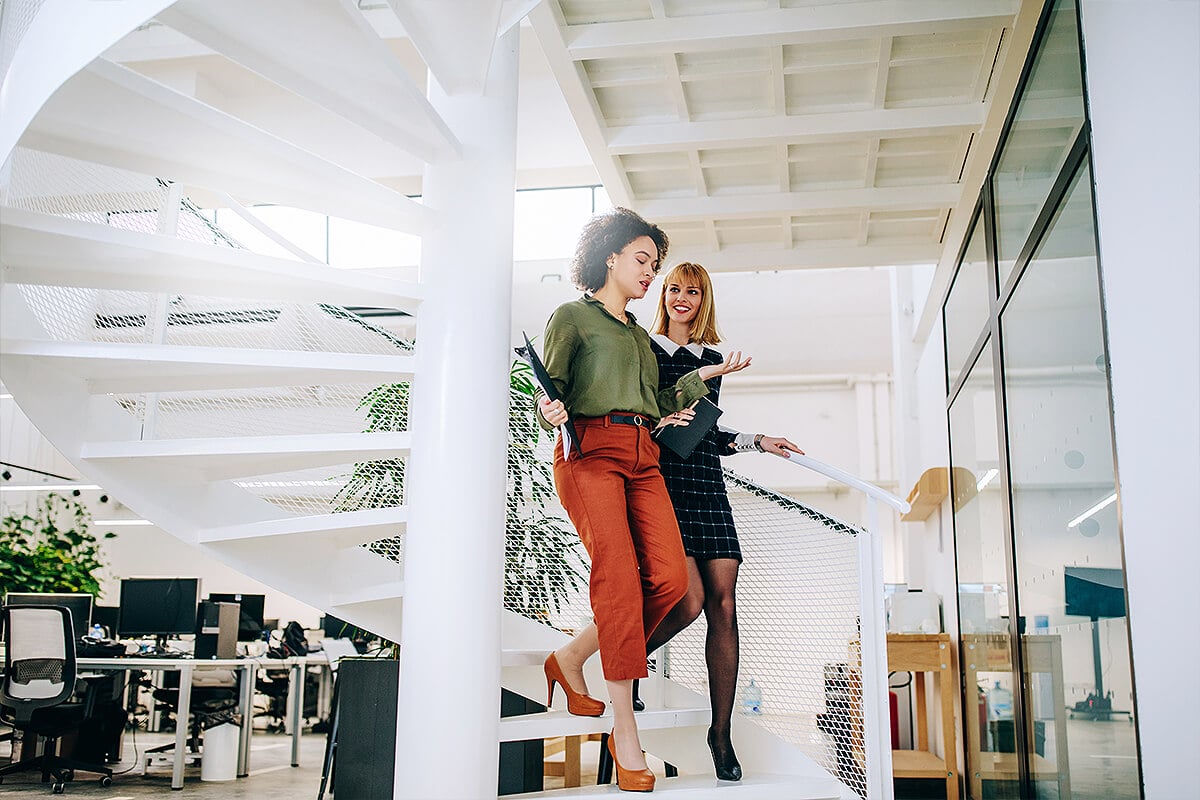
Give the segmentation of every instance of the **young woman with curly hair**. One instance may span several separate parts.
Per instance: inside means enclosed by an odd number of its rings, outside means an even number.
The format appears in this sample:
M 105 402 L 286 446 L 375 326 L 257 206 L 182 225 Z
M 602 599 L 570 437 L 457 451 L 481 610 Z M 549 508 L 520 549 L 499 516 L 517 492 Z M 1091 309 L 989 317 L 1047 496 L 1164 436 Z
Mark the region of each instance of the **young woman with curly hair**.
M 669 248 L 666 234 L 630 210 L 618 208 L 589 220 L 580 236 L 572 266 L 572 279 L 586 295 L 559 307 L 550 318 L 544 335 L 544 361 L 562 400 L 539 398 L 538 413 L 547 429 L 573 420 L 582 454 L 557 445 L 553 472 L 557 491 L 591 558 L 589 593 L 595 621 L 544 662 L 550 704 L 555 684 L 563 687 L 571 714 L 600 716 L 605 704 L 588 695 L 582 664 L 598 648 L 614 716 L 614 728 L 608 744 L 617 768 L 618 787 L 631 791 L 652 791 L 656 776 L 646 767 L 633 710 L 632 680 L 646 676 L 646 640 L 687 591 L 688 575 L 679 529 L 659 467 L 659 447 L 650 434 L 665 416 L 674 415 L 672 424 L 685 424 L 691 416 L 690 405 L 709 391 L 703 381 L 742 367 L 738 357 L 689 372 L 660 390 L 658 366 L 648 334 L 625 308 L 629 301 L 645 296 Z

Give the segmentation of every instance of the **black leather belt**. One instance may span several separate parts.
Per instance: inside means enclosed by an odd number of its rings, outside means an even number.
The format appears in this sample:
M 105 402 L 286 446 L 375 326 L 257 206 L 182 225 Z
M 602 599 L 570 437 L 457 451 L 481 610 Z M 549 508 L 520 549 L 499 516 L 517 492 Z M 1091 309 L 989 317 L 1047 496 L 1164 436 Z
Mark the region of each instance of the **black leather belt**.
M 606 416 L 610 423 L 632 425 L 649 429 L 653 429 L 653 422 L 647 417 L 635 414 L 627 414 L 611 413 Z

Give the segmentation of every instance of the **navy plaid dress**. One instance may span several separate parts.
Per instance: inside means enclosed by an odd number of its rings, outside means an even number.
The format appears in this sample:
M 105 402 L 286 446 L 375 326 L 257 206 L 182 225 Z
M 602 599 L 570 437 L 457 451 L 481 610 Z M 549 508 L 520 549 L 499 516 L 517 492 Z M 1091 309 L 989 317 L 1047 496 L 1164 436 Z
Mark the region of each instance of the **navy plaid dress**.
M 660 463 L 663 476 L 677 516 L 686 554 L 699 560 L 726 558 L 742 559 L 719 457 L 733 454 L 730 444 L 734 441 L 735 434 L 714 425 L 687 460 L 683 460 L 667 447 L 661 448 Z M 724 359 L 718 352 L 706 347 L 698 359 L 687 347 L 678 347 L 672 356 L 652 337 L 651 347 L 658 361 L 660 389 L 674 385 L 682 376 L 705 365 L 722 363 Z M 706 382 L 710 392 L 708 398 L 716 404 L 719 400 L 721 380 L 720 375 Z

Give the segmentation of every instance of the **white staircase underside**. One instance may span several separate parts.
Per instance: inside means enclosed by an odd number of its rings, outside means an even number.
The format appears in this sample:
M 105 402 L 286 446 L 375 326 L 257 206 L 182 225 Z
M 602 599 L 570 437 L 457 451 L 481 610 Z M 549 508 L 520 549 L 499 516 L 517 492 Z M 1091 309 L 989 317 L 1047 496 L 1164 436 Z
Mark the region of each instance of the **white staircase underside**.
M 415 367 L 414 357 L 297 351 L 268 351 L 226 348 L 95 342 L 0 339 L 0 354 L 7 360 L 41 361 L 85 379 L 92 394 L 113 394 L 351 383 L 382 383 L 406 380 L 412 377 Z
M 261 129 L 115 63 L 99 59 L 71 79 L 45 105 L 23 137 L 22 144 L 33 148 L 110 165 L 232 195 L 243 203 L 277 203 L 411 233 L 419 233 L 430 212 L 402 194 L 323 159 Z
M 157 19 L 266 78 L 310 100 L 428 162 L 437 157 L 454 156 L 460 149 L 457 141 L 393 53 L 364 18 L 356 3 L 347 0 L 311 5 L 301 15 L 288 0 L 271 0 L 249 4 L 235 0 L 184 0 L 161 13 Z
M 80 456 L 85 461 L 135 462 L 156 469 L 180 469 L 194 472 L 205 480 L 223 480 L 382 459 L 402 458 L 409 453 L 411 437 L 407 432 L 397 433 L 380 433 L 293 435 L 237 438 L 168 439 L 124 442 L 93 442 L 83 444 Z
M 338 270 L 329 266 L 262 255 L 243 249 L 206 244 L 15 208 L 4 208 L 0 222 L 0 261 L 6 282 L 183 294 L 211 294 L 218 286 L 225 296 L 286 301 L 388 307 L 414 314 L 424 293 L 418 285 L 354 271 Z
M 402 534 L 407 524 L 408 510 L 404 507 L 398 507 L 276 519 L 200 530 L 197 539 L 202 543 L 246 541 L 267 539 L 288 541 L 298 543 L 311 540 L 335 543 L 342 547 L 351 547 Z

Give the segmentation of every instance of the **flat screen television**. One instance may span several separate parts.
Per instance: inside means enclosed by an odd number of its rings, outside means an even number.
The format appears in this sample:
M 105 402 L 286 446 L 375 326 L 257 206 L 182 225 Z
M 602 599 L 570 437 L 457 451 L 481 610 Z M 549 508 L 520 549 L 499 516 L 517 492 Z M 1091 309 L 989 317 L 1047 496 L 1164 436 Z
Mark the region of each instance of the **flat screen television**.
M 197 578 L 131 578 L 120 581 L 120 609 L 118 621 L 118 631 L 121 636 L 154 636 L 162 638 L 194 633 L 196 624 L 201 581 Z
M 1126 616 L 1125 594 L 1123 573 L 1121 569 L 1066 566 L 1064 581 L 1066 615 L 1087 617 L 1094 619 L 1121 617 Z
M 93 603 L 93 595 L 85 593 L 23 593 L 15 592 L 5 594 L 4 604 L 11 605 L 62 606 L 70 611 L 74 636 L 78 638 L 85 636 L 90 629 Z
M 207 599 L 214 602 L 237 603 L 239 607 L 238 641 L 246 642 L 261 640 L 263 632 L 264 620 L 265 594 L 215 593 L 210 593 Z

